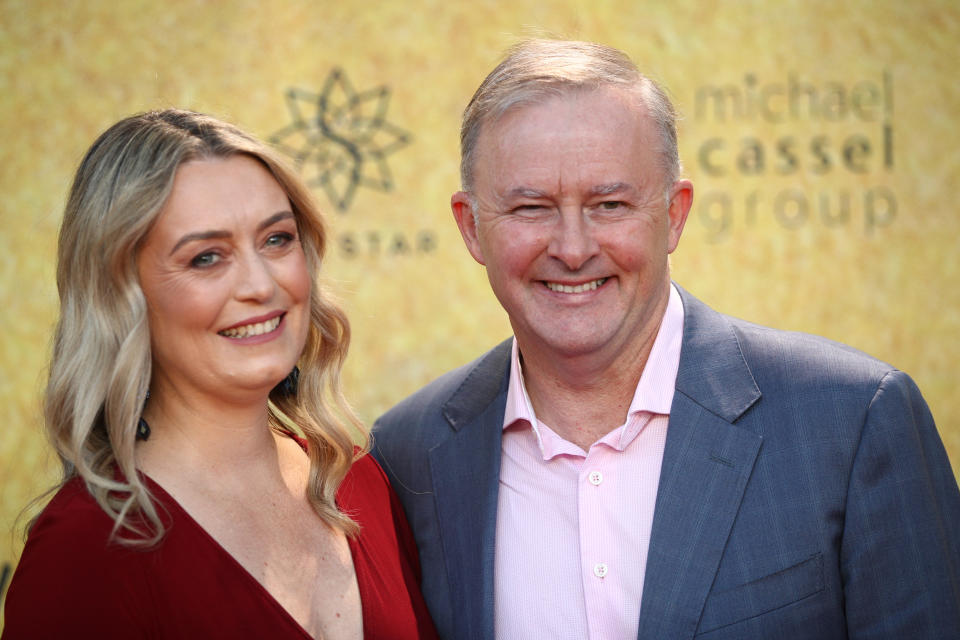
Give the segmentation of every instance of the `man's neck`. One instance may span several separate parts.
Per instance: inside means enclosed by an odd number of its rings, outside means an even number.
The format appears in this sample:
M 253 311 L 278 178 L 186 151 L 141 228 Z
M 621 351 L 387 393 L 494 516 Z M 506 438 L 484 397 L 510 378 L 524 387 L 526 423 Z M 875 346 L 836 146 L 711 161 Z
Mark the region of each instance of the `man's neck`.
M 632 349 L 620 350 L 608 357 L 597 354 L 558 358 L 553 355 L 545 357 L 533 349 L 525 353 L 520 345 L 524 385 L 538 420 L 542 421 L 561 437 L 579 446 L 585 451 L 595 442 L 624 423 L 657 334 L 658 324 L 646 338 Z

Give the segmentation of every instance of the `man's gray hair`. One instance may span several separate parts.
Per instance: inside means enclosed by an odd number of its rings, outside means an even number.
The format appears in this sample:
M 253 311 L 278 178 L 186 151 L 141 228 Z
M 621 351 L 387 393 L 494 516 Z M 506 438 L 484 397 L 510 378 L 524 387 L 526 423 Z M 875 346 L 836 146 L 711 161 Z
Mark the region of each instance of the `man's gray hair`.
M 608 86 L 618 86 L 635 91 L 656 125 L 660 140 L 659 155 L 667 189 L 679 177 L 681 169 L 677 145 L 676 112 L 665 92 L 657 83 L 642 74 L 626 54 L 609 46 L 588 42 L 542 39 L 529 39 L 514 45 L 496 68 L 482 82 L 464 111 L 461 132 L 461 180 L 463 190 L 470 193 L 473 186 L 473 167 L 478 139 L 485 124 L 495 122 L 511 109 L 540 102 L 576 89 L 592 89 Z

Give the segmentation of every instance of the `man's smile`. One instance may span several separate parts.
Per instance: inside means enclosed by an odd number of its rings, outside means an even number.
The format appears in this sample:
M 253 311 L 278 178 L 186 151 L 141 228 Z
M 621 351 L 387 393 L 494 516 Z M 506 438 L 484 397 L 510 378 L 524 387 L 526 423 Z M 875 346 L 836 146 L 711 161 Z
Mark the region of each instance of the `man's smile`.
M 608 278 L 604 277 L 584 283 L 576 285 L 567 285 L 555 282 L 548 281 L 544 281 L 545 286 L 552 291 L 560 293 L 580 293 L 595 290 L 606 282 Z

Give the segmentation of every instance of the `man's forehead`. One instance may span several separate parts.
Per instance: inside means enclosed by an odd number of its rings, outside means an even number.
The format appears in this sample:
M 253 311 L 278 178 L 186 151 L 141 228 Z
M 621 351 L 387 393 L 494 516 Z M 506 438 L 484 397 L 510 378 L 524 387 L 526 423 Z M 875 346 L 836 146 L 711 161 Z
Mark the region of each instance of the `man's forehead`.
M 598 97 L 621 104 L 639 122 L 649 121 L 648 111 L 644 88 L 639 85 L 617 85 L 605 84 L 594 86 L 553 86 L 521 95 L 502 106 L 498 111 L 490 113 L 482 122 L 479 138 L 483 138 L 484 134 L 495 133 L 505 121 L 510 121 L 522 115 L 527 115 L 541 111 L 537 108 L 553 104 L 572 103 L 585 99 Z
M 637 149 L 658 151 L 660 144 L 656 123 L 642 102 L 622 90 L 605 89 L 559 94 L 544 100 L 514 106 L 497 120 L 483 124 L 476 145 L 477 162 L 486 154 L 524 153 L 535 157 L 552 152 L 557 145 L 577 141 L 582 144 L 603 145 L 611 151 L 624 153 Z
M 658 158 L 660 145 L 655 123 L 635 95 L 618 87 L 603 87 L 555 94 L 543 100 L 516 106 L 498 121 L 484 127 L 477 145 L 473 163 L 473 189 L 489 190 L 486 195 L 504 199 L 531 198 L 549 198 L 575 194 L 587 197 L 644 191 L 663 180 Z

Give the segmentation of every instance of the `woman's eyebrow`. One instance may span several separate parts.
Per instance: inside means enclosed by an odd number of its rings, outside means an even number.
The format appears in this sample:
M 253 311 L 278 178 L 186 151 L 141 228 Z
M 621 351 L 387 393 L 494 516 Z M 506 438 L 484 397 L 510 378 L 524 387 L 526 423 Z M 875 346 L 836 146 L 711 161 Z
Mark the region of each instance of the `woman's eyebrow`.
M 232 236 L 232 232 L 225 230 L 210 230 L 200 232 L 190 233 L 183 236 L 179 239 L 170 252 L 171 255 L 184 245 L 190 242 L 199 240 L 218 239 L 228 238 Z M 276 213 L 264 220 L 258 225 L 257 230 L 261 231 L 282 220 L 294 217 L 293 213 L 289 210 Z
M 210 230 L 208 231 L 190 233 L 183 236 L 177 242 L 171 250 L 170 255 L 173 255 L 179 248 L 188 243 L 193 241 L 202 240 L 228 238 L 232 236 L 231 232 L 224 230 Z

